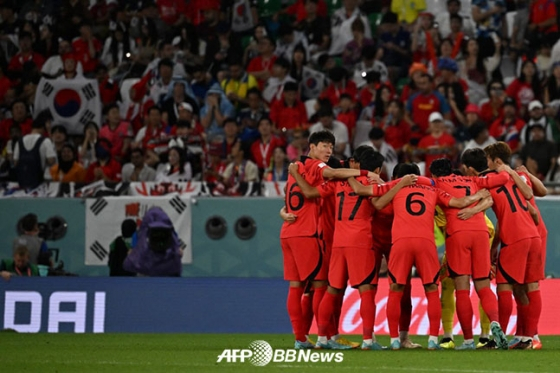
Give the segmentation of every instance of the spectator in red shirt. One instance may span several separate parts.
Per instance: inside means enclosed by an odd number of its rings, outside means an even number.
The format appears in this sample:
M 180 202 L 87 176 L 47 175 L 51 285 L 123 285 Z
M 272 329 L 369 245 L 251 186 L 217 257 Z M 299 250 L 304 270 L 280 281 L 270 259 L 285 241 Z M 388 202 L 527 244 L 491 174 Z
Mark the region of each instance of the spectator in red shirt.
M 7 142 L 10 138 L 10 129 L 12 125 L 18 125 L 21 131 L 22 137 L 30 133 L 31 133 L 32 123 L 32 119 L 28 116 L 27 105 L 22 101 L 19 100 L 12 103 L 11 108 L 12 118 L 5 119 L 0 122 L 0 149 L 3 149 Z
M 403 105 L 401 101 L 397 99 L 394 99 L 390 101 L 385 118 L 381 122 L 381 127 L 385 132 L 385 141 L 394 148 L 396 152 L 400 155 L 403 153 L 403 148 L 409 141 L 411 137 L 411 130 L 409 125 L 403 118 Z
M 133 134 L 131 127 L 129 122 L 123 121 L 121 120 L 119 106 L 115 103 L 109 105 L 105 108 L 107 120 L 100 130 L 99 134 L 99 138 L 105 138 L 112 144 L 111 153 L 112 158 L 120 162 L 121 162 L 128 152 Z
M 260 89 L 262 90 L 267 79 L 271 77 L 273 65 L 277 57 L 273 54 L 276 48 L 276 44 L 274 40 L 267 36 L 263 36 L 258 42 L 258 47 L 259 55 L 251 60 L 247 68 L 247 72 L 254 76 L 258 81 Z
M 321 94 L 320 98 L 327 98 L 330 102 L 333 107 L 334 108 L 338 107 L 340 96 L 345 93 L 349 95 L 354 98 L 357 97 L 357 87 L 354 81 L 348 79 L 348 73 L 346 69 L 342 67 L 338 66 L 331 69 L 328 74 L 331 82 L 325 91 Z
M 520 117 L 524 117 L 527 111 L 527 105 L 534 100 L 541 100 L 541 87 L 536 66 L 532 60 L 526 59 L 521 66 L 521 75 L 513 81 L 508 87 L 506 91 L 507 96 L 514 98 L 516 101 Z
M 557 10 L 555 1 L 551 0 L 533 0 L 530 5 L 530 17 L 527 30 L 529 35 L 528 38 L 532 50 L 536 50 L 544 43 L 549 45 L 553 45 L 557 42 L 560 35 L 557 20 Z
M 276 147 L 281 146 L 285 146 L 285 141 L 273 135 L 274 126 L 269 118 L 262 118 L 258 124 L 258 129 L 261 136 L 259 140 L 255 141 L 251 146 L 250 152 L 251 154 L 251 158 L 255 163 L 259 169 L 260 176 L 262 176 L 264 172 L 270 165 L 273 152 Z
M 185 22 L 186 4 L 185 0 L 157 0 L 156 2 L 161 20 L 169 26 L 177 27 Z
M 354 109 L 354 102 L 353 97 L 345 93 L 340 96 L 339 105 L 340 110 L 336 118 L 336 119 L 347 126 L 349 135 L 350 143 L 353 143 L 354 135 L 356 124 L 356 113 Z
M 99 88 L 101 101 L 104 106 L 114 103 L 120 100 L 120 92 L 118 83 L 112 80 L 110 77 L 106 66 L 102 64 L 99 64 L 96 69 L 96 77 L 99 84 Z
M 491 124 L 499 117 L 503 116 L 503 103 L 506 96 L 505 93 L 505 86 L 501 80 L 491 80 L 487 86 L 487 92 L 489 99 L 481 104 L 480 112 L 481 120 L 489 126 Z
M 8 73 L 12 76 L 12 80 L 21 78 L 24 68 L 24 64 L 31 62 L 34 64 L 38 71 L 40 71 L 45 61 L 44 57 L 38 53 L 34 52 L 32 48 L 32 35 L 28 32 L 24 31 L 19 34 L 19 44 L 20 50 L 10 61 L 8 68 Z M 24 73 L 29 73 L 29 70 Z
M 405 119 L 411 126 L 411 128 L 417 127 L 423 135 L 428 130 L 429 124 L 429 117 L 432 112 L 441 112 L 446 120 L 450 120 L 450 108 L 446 100 L 438 91 L 434 91 L 432 79 L 428 74 L 423 74 L 418 82 L 419 92 L 411 96 L 407 102 L 406 109 Z
M 494 137 L 498 141 L 506 142 L 513 152 L 517 152 L 520 148 L 520 133 L 525 124 L 526 123 L 516 115 L 517 105 L 515 100 L 510 97 L 506 97 L 503 104 L 503 116 L 494 121 L 491 125 L 489 129 L 490 136 Z
M 270 111 L 270 118 L 277 128 L 283 130 L 290 130 L 303 127 L 307 122 L 307 113 L 304 105 L 298 98 L 298 84 L 294 82 L 288 82 L 284 84 L 283 93 L 283 100 L 276 100 L 272 105 Z
M 84 75 L 91 75 L 93 74 L 98 63 L 98 58 L 103 46 L 95 36 L 94 38 L 90 24 L 83 22 L 80 27 L 80 37 L 76 39 L 71 43 L 77 60 L 82 63 Z
M 111 157 L 111 144 L 105 139 L 99 139 L 95 147 L 95 151 L 97 159 L 94 163 L 90 164 L 86 173 L 86 182 L 89 183 L 101 180 L 111 182 L 117 182 L 121 180 L 121 165 Z
M 430 129 L 430 133 L 421 139 L 418 145 L 420 151 L 425 154 L 425 169 L 426 176 L 431 176 L 429 169 L 432 162 L 439 158 L 444 158 L 451 159 L 455 152 L 455 139 L 445 131 L 444 117 L 438 112 L 432 112 L 429 117 Z

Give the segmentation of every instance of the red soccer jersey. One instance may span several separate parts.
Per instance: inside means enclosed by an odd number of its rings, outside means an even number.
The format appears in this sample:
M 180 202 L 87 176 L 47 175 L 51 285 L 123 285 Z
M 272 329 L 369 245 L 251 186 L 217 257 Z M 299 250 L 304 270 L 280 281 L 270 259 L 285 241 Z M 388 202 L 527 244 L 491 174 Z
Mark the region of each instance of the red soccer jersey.
M 321 203 L 320 226 L 323 233 L 323 238 L 326 243 L 332 244 L 334 235 L 335 225 L 335 213 L 336 199 L 335 195 L 337 182 L 331 181 L 324 182 L 317 188 L 321 196 Z
M 309 237 L 318 236 L 320 231 L 318 227 L 320 210 L 320 199 L 306 199 L 300 188 L 297 184 L 293 176 L 289 175 L 286 185 L 286 190 L 285 205 L 287 213 L 295 213 L 298 217 L 294 223 L 284 222 L 281 229 L 280 238 L 301 237 Z M 320 185 L 323 181 L 322 173 L 327 165 L 322 161 L 306 157 L 302 157 L 301 162 L 298 162 L 298 171 L 311 186 L 316 187 Z
M 84 74 L 93 72 L 97 66 L 99 60 L 95 57 L 91 58 L 89 47 L 89 42 L 81 38 L 78 38 L 73 41 L 72 46 L 75 55 L 78 61 L 82 63 L 83 69 Z M 100 53 L 102 49 L 102 45 L 97 38 L 93 38 L 93 44 L 96 54 Z
M 270 167 L 273 152 L 276 147 L 282 147 L 285 145 L 285 141 L 279 137 L 273 136 L 270 141 L 266 144 L 263 143 L 261 139 L 258 140 L 253 143 L 250 150 L 252 159 L 258 167 L 260 169 L 266 169 Z
M 435 183 L 436 187 L 454 197 L 460 198 L 475 194 L 481 188 L 494 188 L 505 184 L 510 176 L 505 172 L 497 174 L 491 174 L 480 177 L 467 177 L 452 175 L 445 177 L 439 177 L 435 179 Z M 462 220 L 457 217 L 458 209 L 452 208 L 443 208 L 447 220 L 446 231 L 449 236 L 459 231 L 488 231 L 483 213 L 479 213 L 467 220 Z
M 504 244 L 509 245 L 524 239 L 535 237 L 540 237 L 537 228 L 528 210 L 528 202 L 519 190 L 511 176 L 506 183 L 498 188 L 491 188 L 490 192 L 494 202 L 492 208 L 495 213 L 498 220 L 500 241 Z M 518 174 L 530 187 L 532 185 L 528 176 L 522 172 Z
M 271 105 L 270 112 L 270 117 L 278 129 L 291 129 L 303 127 L 307 122 L 307 113 L 304 104 L 298 99 L 293 107 L 288 106 L 284 100 L 277 100 Z
M 454 137 L 444 132 L 440 137 L 436 138 L 432 135 L 427 135 L 422 138 L 419 143 L 418 147 L 426 152 L 425 159 L 426 166 L 425 167 L 427 176 L 431 175 L 429 169 L 432 162 L 437 159 L 442 157 L 449 158 L 450 154 L 450 149 L 455 145 L 455 141 Z
M 335 86 L 332 82 L 323 92 L 320 97 L 321 99 L 325 98 L 329 100 L 333 106 L 337 106 L 339 102 L 341 94 L 348 94 L 352 97 L 354 101 L 358 93 L 357 86 L 352 80 L 348 81 L 340 87 Z
M 422 133 L 426 133 L 429 126 L 429 115 L 434 112 L 439 112 L 445 115 L 450 111 L 447 104 L 439 93 L 434 92 L 427 95 L 420 93 L 415 94 L 410 97 L 407 103 L 406 108 L 411 114 L 412 121 L 421 129 Z
M 259 55 L 251 60 L 247 68 L 247 73 L 258 72 L 268 70 L 272 75 L 272 68 L 277 58 L 278 57 L 274 55 L 265 61 L 261 55 Z M 262 91 L 264 89 L 265 81 L 266 80 L 260 79 L 258 81 L 260 90 Z
M 554 0 L 535 0 L 530 6 L 530 23 L 535 24 L 539 24 L 551 18 L 553 18 L 555 21 L 552 25 L 545 28 L 541 27 L 538 27 L 537 30 L 546 34 L 555 32 L 559 31 L 557 21 L 556 23 L 557 16 L 557 12 L 556 5 Z
M 133 136 L 132 130 L 129 122 L 121 121 L 117 127 L 113 131 L 107 123 L 100 129 L 99 133 L 99 137 L 107 139 L 112 145 L 111 150 L 111 155 L 114 157 L 119 157 L 124 156 L 123 152 L 124 142 L 125 139 L 134 137 Z
M 373 207 L 370 201 L 370 197 L 358 196 L 346 180 L 336 182 L 336 209 L 335 227 L 333 243 L 333 247 L 373 248 L 373 243 L 371 225 L 373 213 Z M 368 185 L 367 177 L 362 176 L 355 179 L 364 185 Z
M 373 238 L 376 242 L 377 241 L 390 244 L 392 235 L 391 233 L 394 217 L 394 213 L 392 204 L 389 204 L 380 210 L 375 210 L 373 215 L 372 226 L 371 225 Z
M 434 217 L 436 204 L 442 206 L 447 207 L 452 197 L 447 193 L 431 186 L 428 186 L 416 184 L 411 186 L 405 187 L 400 190 L 393 199 L 394 219 L 392 230 L 393 243 L 400 239 L 407 238 L 424 238 L 435 244 L 434 233 Z

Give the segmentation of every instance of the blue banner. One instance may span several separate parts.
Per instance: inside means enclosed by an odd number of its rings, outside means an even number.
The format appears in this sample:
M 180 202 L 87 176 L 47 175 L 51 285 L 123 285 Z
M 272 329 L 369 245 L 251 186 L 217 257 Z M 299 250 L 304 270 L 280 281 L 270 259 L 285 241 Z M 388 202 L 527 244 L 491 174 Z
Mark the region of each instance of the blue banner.
M 14 329 L 21 332 L 82 332 L 169 333 L 291 333 L 291 328 L 285 305 L 288 284 L 281 279 L 229 278 L 93 278 L 52 277 L 48 278 L 13 278 L 9 281 L 0 281 L 0 329 Z

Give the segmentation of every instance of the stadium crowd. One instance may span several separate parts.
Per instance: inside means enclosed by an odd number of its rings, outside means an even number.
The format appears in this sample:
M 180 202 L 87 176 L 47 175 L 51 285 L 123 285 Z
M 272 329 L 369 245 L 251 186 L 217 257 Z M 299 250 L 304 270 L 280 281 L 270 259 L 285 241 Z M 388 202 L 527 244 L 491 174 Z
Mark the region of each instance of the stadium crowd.
M 386 156 L 386 176 L 399 161 L 416 162 L 427 175 L 431 161 L 444 156 L 457 165 L 464 149 L 482 147 L 503 139 L 514 151 L 513 166 L 524 165 L 541 180 L 560 181 L 557 154 L 560 137 L 558 109 L 560 101 L 560 47 L 556 4 L 546 0 L 435 0 L 417 1 L 303 0 L 275 2 L 198 0 L 86 1 L 81 0 L 15 1 L 5 0 L 0 3 L 0 117 L 1 178 L 5 181 L 18 181 L 23 188 L 34 188 L 44 180 L 86 183 L 97 181 L 175 181 L 200 180 L 219 184 L 225 194 L 235 195 L 235 184 L 245 181 L 286 181 L 289 163 L 308 151 L 307 135 L 326 128 L 336 137 L 335 156 L 346 159 L 358 145 L 368 144 Z M 91 78 L 98 87 L 101 119 L 74 126 L 60 123 L 61 107 L 73 104 L 64 94 L 50 95 L 45 88 L 38 92 L 42 79 L 66 80 Z

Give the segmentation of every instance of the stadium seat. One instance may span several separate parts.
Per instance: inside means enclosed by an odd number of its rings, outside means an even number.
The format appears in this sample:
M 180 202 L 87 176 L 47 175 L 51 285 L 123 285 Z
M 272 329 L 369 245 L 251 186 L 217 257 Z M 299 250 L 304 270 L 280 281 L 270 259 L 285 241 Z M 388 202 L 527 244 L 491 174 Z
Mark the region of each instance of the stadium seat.
M 354 135 L 353 147 L 356 148 L 362 143 L 367 140 L 368 140 L 369 131 L 370 131 L 372 127 L 372 123 L 370 121 L 366 120 L 360 120 L 355 123 L 357 124 L 356 125 Z
M 281 5 L 282 5 L 281 1 L 275 0 L 258 0 L 258 9 L 259 17 L 268 17 L 272 16 L 277 13 L 281 10 Z
M 368 15 L 368 18 L 371 30 L 372 36 L 375 36 L 377 32 L 378 26 L 380 25 L 382 17 L 382 13 L 373 13 Z
M 317 102 L 317 99 L 310 99 L 304 102 L 307 114 L 308 119 L 309 119 L 315 114 L 316 110 L 315 111 L 315 106 Z

